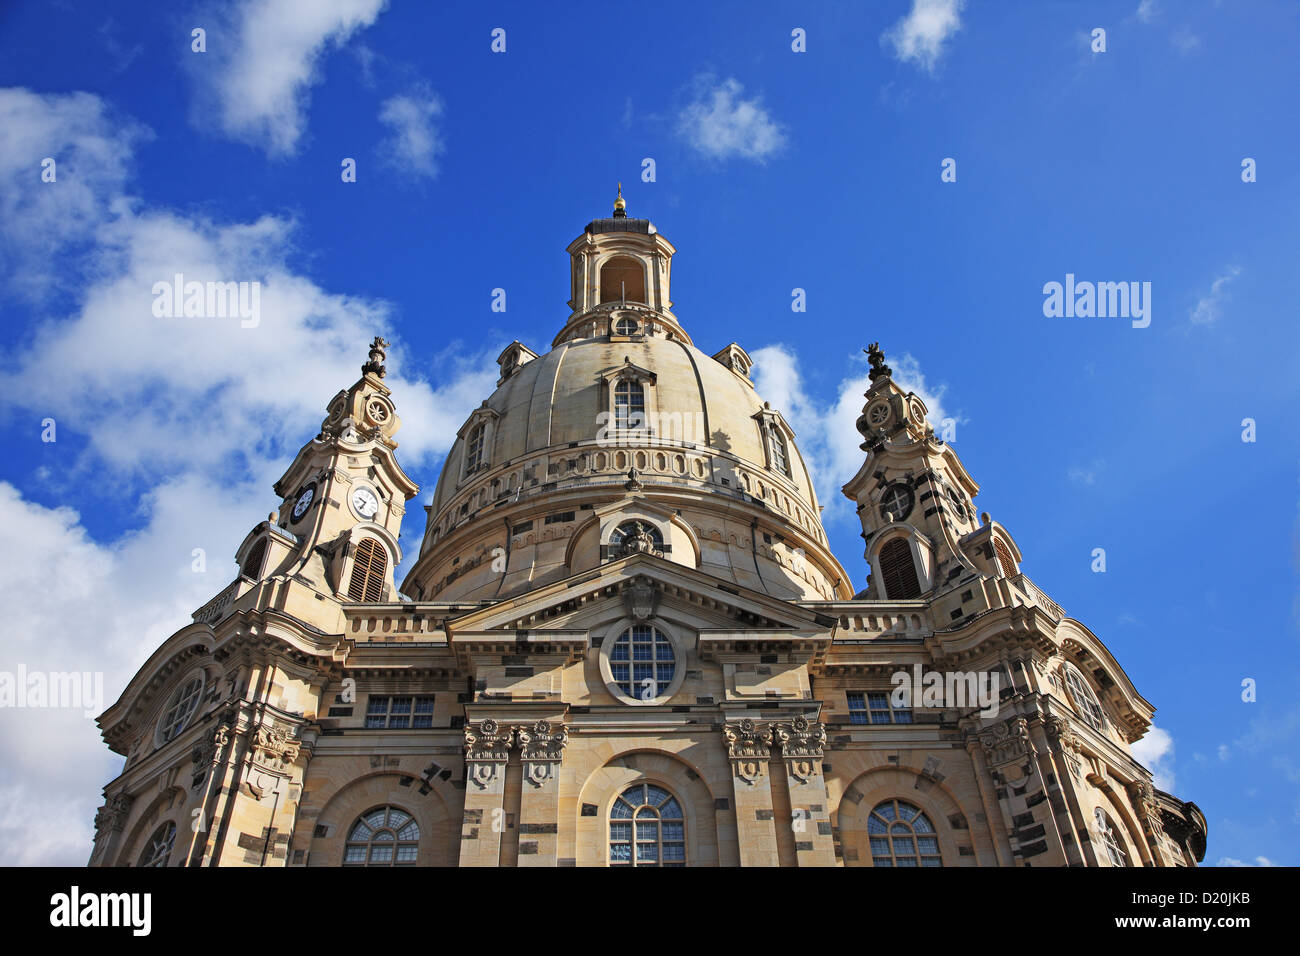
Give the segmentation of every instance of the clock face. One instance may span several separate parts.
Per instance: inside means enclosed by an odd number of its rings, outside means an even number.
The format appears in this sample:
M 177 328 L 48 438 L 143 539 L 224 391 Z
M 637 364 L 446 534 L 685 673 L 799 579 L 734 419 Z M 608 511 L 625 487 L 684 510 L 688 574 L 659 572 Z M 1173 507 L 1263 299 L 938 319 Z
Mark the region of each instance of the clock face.
M 350 499 L 351 506 L 356 513 L 363 518 L 368 519 L 373 518 L 377 513 L 379 506 L 378 498 L 372 490 L 366 487 L 356 487 L 352 492 Z
M 315 485 L 312 483 L 302 490 L 296 500 L 292 510 L 292 520 L 296 522 L 302 518 L 310 508 L 315 496 Z

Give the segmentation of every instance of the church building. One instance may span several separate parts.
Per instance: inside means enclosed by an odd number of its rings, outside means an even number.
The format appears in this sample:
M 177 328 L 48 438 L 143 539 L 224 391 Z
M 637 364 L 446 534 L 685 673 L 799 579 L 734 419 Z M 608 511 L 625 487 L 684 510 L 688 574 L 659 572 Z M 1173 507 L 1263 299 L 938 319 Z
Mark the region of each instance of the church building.
M 275 511 L 250 529 L 235 555 L 236 577 L 155 651 L 99 721 L 106 744 L 126 760 L 95 819 L 94 866 L 1195 866 L 1205 855 L 1206 821 L 1196 805 L 1159 790 L 1130 749 L 1148 730 L 1154 711 L 1104 644 L 1021 572 L 1022 551 L 1009 529 L 976 510 L 977 483 L 928 420 L 924 401 L 897 385 L 877 345 L 860 419 L 861 468 L 837 478 L 859 514 L 871 576 L 856 585 L 829 549 L 812 478 L 789 422 L 754 390 L 750 356 L 735 342 L 711 355 L 697 348 L 669 298 L 674 247 L 647 219 L 630 218 L 620 195 L 611 217 L 594 219 L 570 245 L 570 313 L 545 351 L 515 341 L 500 354 L 498 387 L 466 418 L 427 502 L 418 556 L 400 582 L 402 518 L 421 490 L 398 462 L 399 399 L 384 384 L 387 343 L 376 337 L 358 380 L 328 401 L 320 433 L 305 444 L 274 486 Z

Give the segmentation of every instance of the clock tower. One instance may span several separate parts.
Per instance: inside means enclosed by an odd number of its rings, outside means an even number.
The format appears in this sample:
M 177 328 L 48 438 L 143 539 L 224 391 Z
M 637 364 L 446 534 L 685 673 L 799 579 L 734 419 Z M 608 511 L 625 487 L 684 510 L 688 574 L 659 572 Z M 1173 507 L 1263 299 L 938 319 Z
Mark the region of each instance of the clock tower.
M 331 401 L 319 435 L 303 447 L 273 489 L 283 499 L 278 512 L 270 517 L 271 534 L 296 538 L 294 575 L 301 581 L 342 600 L 361 601 L 397 600 L 392 571 L 401 560 L 399 532 L 406 501 L 418 494 L 418 486 L 403 472 L 394 454 L 398 444 L 392 437 L 401 425 L 389 389 L 383 384 L 386 341 L 376 336 L 359 380 L 350 388 L 339 392 Z M 254 545 L 260 529 L 255 529 L 244 546 Z

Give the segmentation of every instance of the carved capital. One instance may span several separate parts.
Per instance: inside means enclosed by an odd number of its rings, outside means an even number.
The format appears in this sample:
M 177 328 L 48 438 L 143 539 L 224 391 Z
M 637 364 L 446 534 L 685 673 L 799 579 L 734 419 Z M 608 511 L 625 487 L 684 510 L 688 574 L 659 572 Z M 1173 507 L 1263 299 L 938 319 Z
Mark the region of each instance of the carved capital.
M 515 734 L 515 727 L 500 727 L 497 721 L 489 718 L 480 721 L 467 723 L 464 729 L 465 758 L 469 777 L 479 788 L 485 788 L 491 784 L 506 763 Z
M 1152 782 L 1145 780 L 1135 780 L 1127 785 L 1126 789 L 1137 815 L 1143 822 L 1149 834 L 1156 835 L 1163 830 L 1159 805 Z
M 723 733 L 728 745 L 728 754 L 735 775 L 751 784 L 761 775 L 771 756 L 771 748 L 773 737 L 771 728 L 764 724 L 757 724 L 751 719 L 745 718 L 737 722 L 724 724 Z
M 1067 720 L 1059 716 L 1052 715 L 1046 718 L 1044 724 L 1049 738 L 1053 743 L 1054 749 L 1061 752 L 1068 751 L 1078 753 L 1080 746 L 1079 738 L 1073 733 Z
M 118 794 L 107 799 L 106 803 L 97 811 L 94 822 L 96 840 L 100 839 L 102 834 L 121 830 L 124 825 L 134 799 L 124 794 Z
M 1023 761 L 1033 756 L 1035 752 L 1030 736 L 1027 721 L 1022 717 L 1014 717 L 1006 721 L 997 723 L 979 735 L 979 740 L 991 767 L 996 769 Z
M 563 751 L 568 741 L 568 730 L 564 724 L 559 724 L 558 729 L 548 721 L 540 720 L 529 728 L 523 727 L 517 728 L 516 735 L 521 754 L 524 778 L 535 786 L 541 787 L 546 780 L 554 777 L 562 760 Z
M 299 745 L 288 727 L 277 724 L 260 724 L 252 729 L 249 736 L 249 758 L 252 762 L 272 771 L 283 772 L 296 760 L 299 752 Z

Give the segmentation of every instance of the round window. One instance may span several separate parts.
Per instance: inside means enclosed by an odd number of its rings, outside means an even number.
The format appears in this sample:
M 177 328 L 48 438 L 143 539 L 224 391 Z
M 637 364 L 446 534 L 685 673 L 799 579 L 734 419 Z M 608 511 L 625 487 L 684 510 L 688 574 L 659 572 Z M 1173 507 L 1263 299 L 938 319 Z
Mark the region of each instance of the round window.
M 600 662 L 602 674 L 611 693 L 623 702 L 630 704 L 662 704 L 674 694 L 683 682 L 682 652 L 665 629 L 660 626 L 628 619 L 610 631 L 601 645 Z

